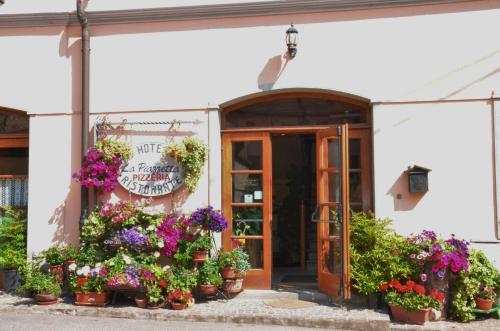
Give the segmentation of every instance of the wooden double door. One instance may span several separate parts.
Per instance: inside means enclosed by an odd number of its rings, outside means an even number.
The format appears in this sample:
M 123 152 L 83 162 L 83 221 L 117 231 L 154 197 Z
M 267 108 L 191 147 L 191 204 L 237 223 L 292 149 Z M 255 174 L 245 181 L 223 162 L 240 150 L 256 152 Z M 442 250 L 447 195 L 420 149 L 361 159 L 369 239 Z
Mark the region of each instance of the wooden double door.
M 227 251 L 242 245 L 249 254 L 251 266 L 243 284 L 246 288 L 267 289 L 271 288 L 272 254 L 272 146 L 270 132 L 238 132 L 236 133 L 223 133 L 222 139 L 223 147 L 223 213 L 230 222 L 228 228 L 223 235 L 223 246 Z M 348 129 L 346 124 L 315 130 L 316 142 L 317 206 L 311 220 L 317 226 L 317 236 L 318 286 L 319 290 L 332 296 L 341 295 L 346 298 L 350 298 L 349 281 L 349 249 L 344 249 L 349 247 L 349 174 Z

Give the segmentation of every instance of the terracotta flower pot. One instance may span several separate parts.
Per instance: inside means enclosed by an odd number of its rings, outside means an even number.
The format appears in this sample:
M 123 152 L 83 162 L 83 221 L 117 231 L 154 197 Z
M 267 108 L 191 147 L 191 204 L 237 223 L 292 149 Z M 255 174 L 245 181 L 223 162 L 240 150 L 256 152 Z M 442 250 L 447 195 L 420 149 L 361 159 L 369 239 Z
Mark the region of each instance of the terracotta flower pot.
M 163 302 L 155 304 L 150 303 L 148 302 L 146 306 L 147 309 L 157 309 L 164 308 L 166 305 L 166 301 L 163 301 Z
M 172 302 L 170 303 L 173 310 L 182 310 L 187 308 L 187 303 Z
M 216 294 L 217 292 L 217 286 L 215 285 L 199 285 L 198 290 L 199 288 L 199 293 L 204 296 L 211 296 Z
M 35 294 L 36 303 L 39 305 L 47 305 L 56 304 L 58 301 L 58 296 L 51 294 L 45 294 L 41 293 L 39 294 Z
M 391 310 L 392 316 L 395 320 L 411 324 L 417 324 L 422 325 L 429 321 L 430 317 L 431 308 L 422 309 L 414 311 L 407 311 L 402 307 L 398 305 L 389 305 Z
M 109 301 L 109 292 L 103 292 L 99 293 L 95 292 L 89 292 L 85 294 L 86 293 L 80 292 L 75 292 L 76 298 L 75 304 L 77 305 L 98 306 L 102 306 L 106 305 Z
M 144 296 L 135 296 L 134 298 L 135 304 L 136 302 L 137 307 L 142 308 L 146 308 L 147 302 L 147 298 Z
M 475 300 L 476 304 L 476 308 L 483 310 L 488 310 L 492 309 L 493 305 L 493 300 L 489 299 L 477 298 Z
M 208 260 L 208 250 L 197 250 L 192 253 L 192 258 L 194 262 L 204 262 Z
M 222 290 L 227 293 L 230 293 L 235 294 L 241 292 L 242 290 L 243 279 L 228 279 L 223 281 Z
M 235 269 L 233 268 L 221 268 L 220 272 L 223 279 L 235 279 L 236 277 Z

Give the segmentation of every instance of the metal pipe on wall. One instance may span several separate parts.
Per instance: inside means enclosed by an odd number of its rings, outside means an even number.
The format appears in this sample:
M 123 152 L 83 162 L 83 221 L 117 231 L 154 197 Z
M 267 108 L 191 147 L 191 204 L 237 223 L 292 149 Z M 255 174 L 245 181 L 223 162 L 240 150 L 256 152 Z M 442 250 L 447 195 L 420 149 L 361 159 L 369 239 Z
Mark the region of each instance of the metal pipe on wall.
M 89 74 L 90 52 L 90 38 L 89 34 L 87 13 L 85 11 L 83 0 L 77 0 L 77 14 L 81 26 L 82 42 L 82 107 L 81 111 L 82 115 L 81 138 L 81 154 L 83 159 L 88 148 L 89 142 Z M 89 191 L 87 187 L 81 186 L 81 211 L 80 224 L 81 226 L 89 211 Z

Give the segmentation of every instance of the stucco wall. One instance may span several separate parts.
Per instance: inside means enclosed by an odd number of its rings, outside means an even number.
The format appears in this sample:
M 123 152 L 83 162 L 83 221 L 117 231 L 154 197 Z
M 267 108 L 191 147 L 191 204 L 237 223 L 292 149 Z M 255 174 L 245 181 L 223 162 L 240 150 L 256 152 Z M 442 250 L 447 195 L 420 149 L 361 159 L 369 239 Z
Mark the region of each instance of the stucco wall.
M 476 102 L 374 105 L 374 156 L 375 208 L 377 216 L 392 218 L 397 231 L 404 234 L 418 233 L 424 229 L 433 230 L 447 238 L 452 234 L 473 241 L 489 241 L 492 246 L 488 248 L 490 255 L 500 267 L 500 250 L 495 237 L 494 199 L 492 133 L 492 112 L 490 101 Z M 408 166 L 418 165 L 432 170 L 429 174 L 429 191 L 425 193 L 409 193 L 407 175 L 403 173 Z
M 197 192 L 187 198 L 184 207 L 187 211 L 209 202 L 220 207 L 220 139 L 217 111 L 205 112 L 230 99 L 258 91 L 290 87 L 315 87 L 341 91 L 363 96 L 375 102 L 488 98 L 493 92 L 500 95 L 499 40 L 491 37 L 493 32 L 500 30 L 500 1 L 477 1 L 459 4 L 267 17 L 101 26 L 91 25 L 91 111 L 95 116 L 109 114 L 114 119 L 125 117 L 129 120 L 162 120 L 198 117 L 205 123 L 195 130 L 204 139 L 211 137 L 210 179 L 207 171 Z M 406 234 L 430 227 L 446 235 L 452 232 L 470 239 L 493 240 L 492 134 L 490 107 L 484 102 L 376 105 L 374 109 L 375 203 L 377 215 L 395 218 L 395 227 Z M 0 105 L 30 112 L 30 251 L 36 251 L 47 246 L 53 241 L 76 240 L 78 227 L 79 185 L 71 181 L 71 173 L 78 169 L 80 148 L 81 46 L 79 27 L 61 27 L 0 30 L 1 62 Z M 412 163 L 430 168 L 430 191 L 417 201 L 408 197 L 397 177 Z M 290 22 L 295 22 L 300 38 L 297 57 L 291 60 L 287 57 L 284 36 Z M 89 10 L 112 9 L 106 7 L 110 2 L 90 1 Z M 0 13 L 6 13 L 16 1 L 7 1 Z M 394 200 L 391 192 L 402 193 L 402 200 Z M 56 7 L 64 11 L 75 10 L 64 1 L 58 1 L 71 8 Z

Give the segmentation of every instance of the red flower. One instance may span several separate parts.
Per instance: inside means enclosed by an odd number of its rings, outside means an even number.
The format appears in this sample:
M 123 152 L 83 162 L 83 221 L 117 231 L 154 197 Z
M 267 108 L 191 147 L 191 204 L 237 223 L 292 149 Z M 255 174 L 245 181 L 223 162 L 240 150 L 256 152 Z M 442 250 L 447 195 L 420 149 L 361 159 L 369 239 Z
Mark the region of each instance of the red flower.
M 443 293 L 439 291 L 433 290 L 435 289 L 430 289 L 429 294 L 429 295 L 435 299 L 440 302 L 443 302 L 445 298 L 444 293 Z
M 165 289 L 166 287 L 167 289 L 168 283 L 165 279 L 163 279 L 159 281 L 158 284 L 160 287 Z
M 413 290 L 416 294 L 421 295 L 425 295 L 425 287 L 424 287 L 421 285 L 414 285 Z
M 80 287 L 85 286 L 83 285 L 87 284 L 88 280 L 85 276 L 84 278 L 79 278 L 77 282 L 77 285 Z
M 396 290 L 400 293 L 407 293 L 411 291 L 412 289 L 406 285 L 402 285 Z
M 409 288 L 409 289 L 413 289 L 416 283 L 414 281 L 410 280 L 409 279 L 406 283 L 406 286 L 410 287 Z
M 400 282 L 396 280 L 391 280 L 388 285 L 392 288 L 396 288 L 396 289 L 401 286 Z
M 385 284 L 381 284 L 379 287 L 379 290 L 383 292 L 387 292 L 389 285 L 387 283 L 383 283 Z

